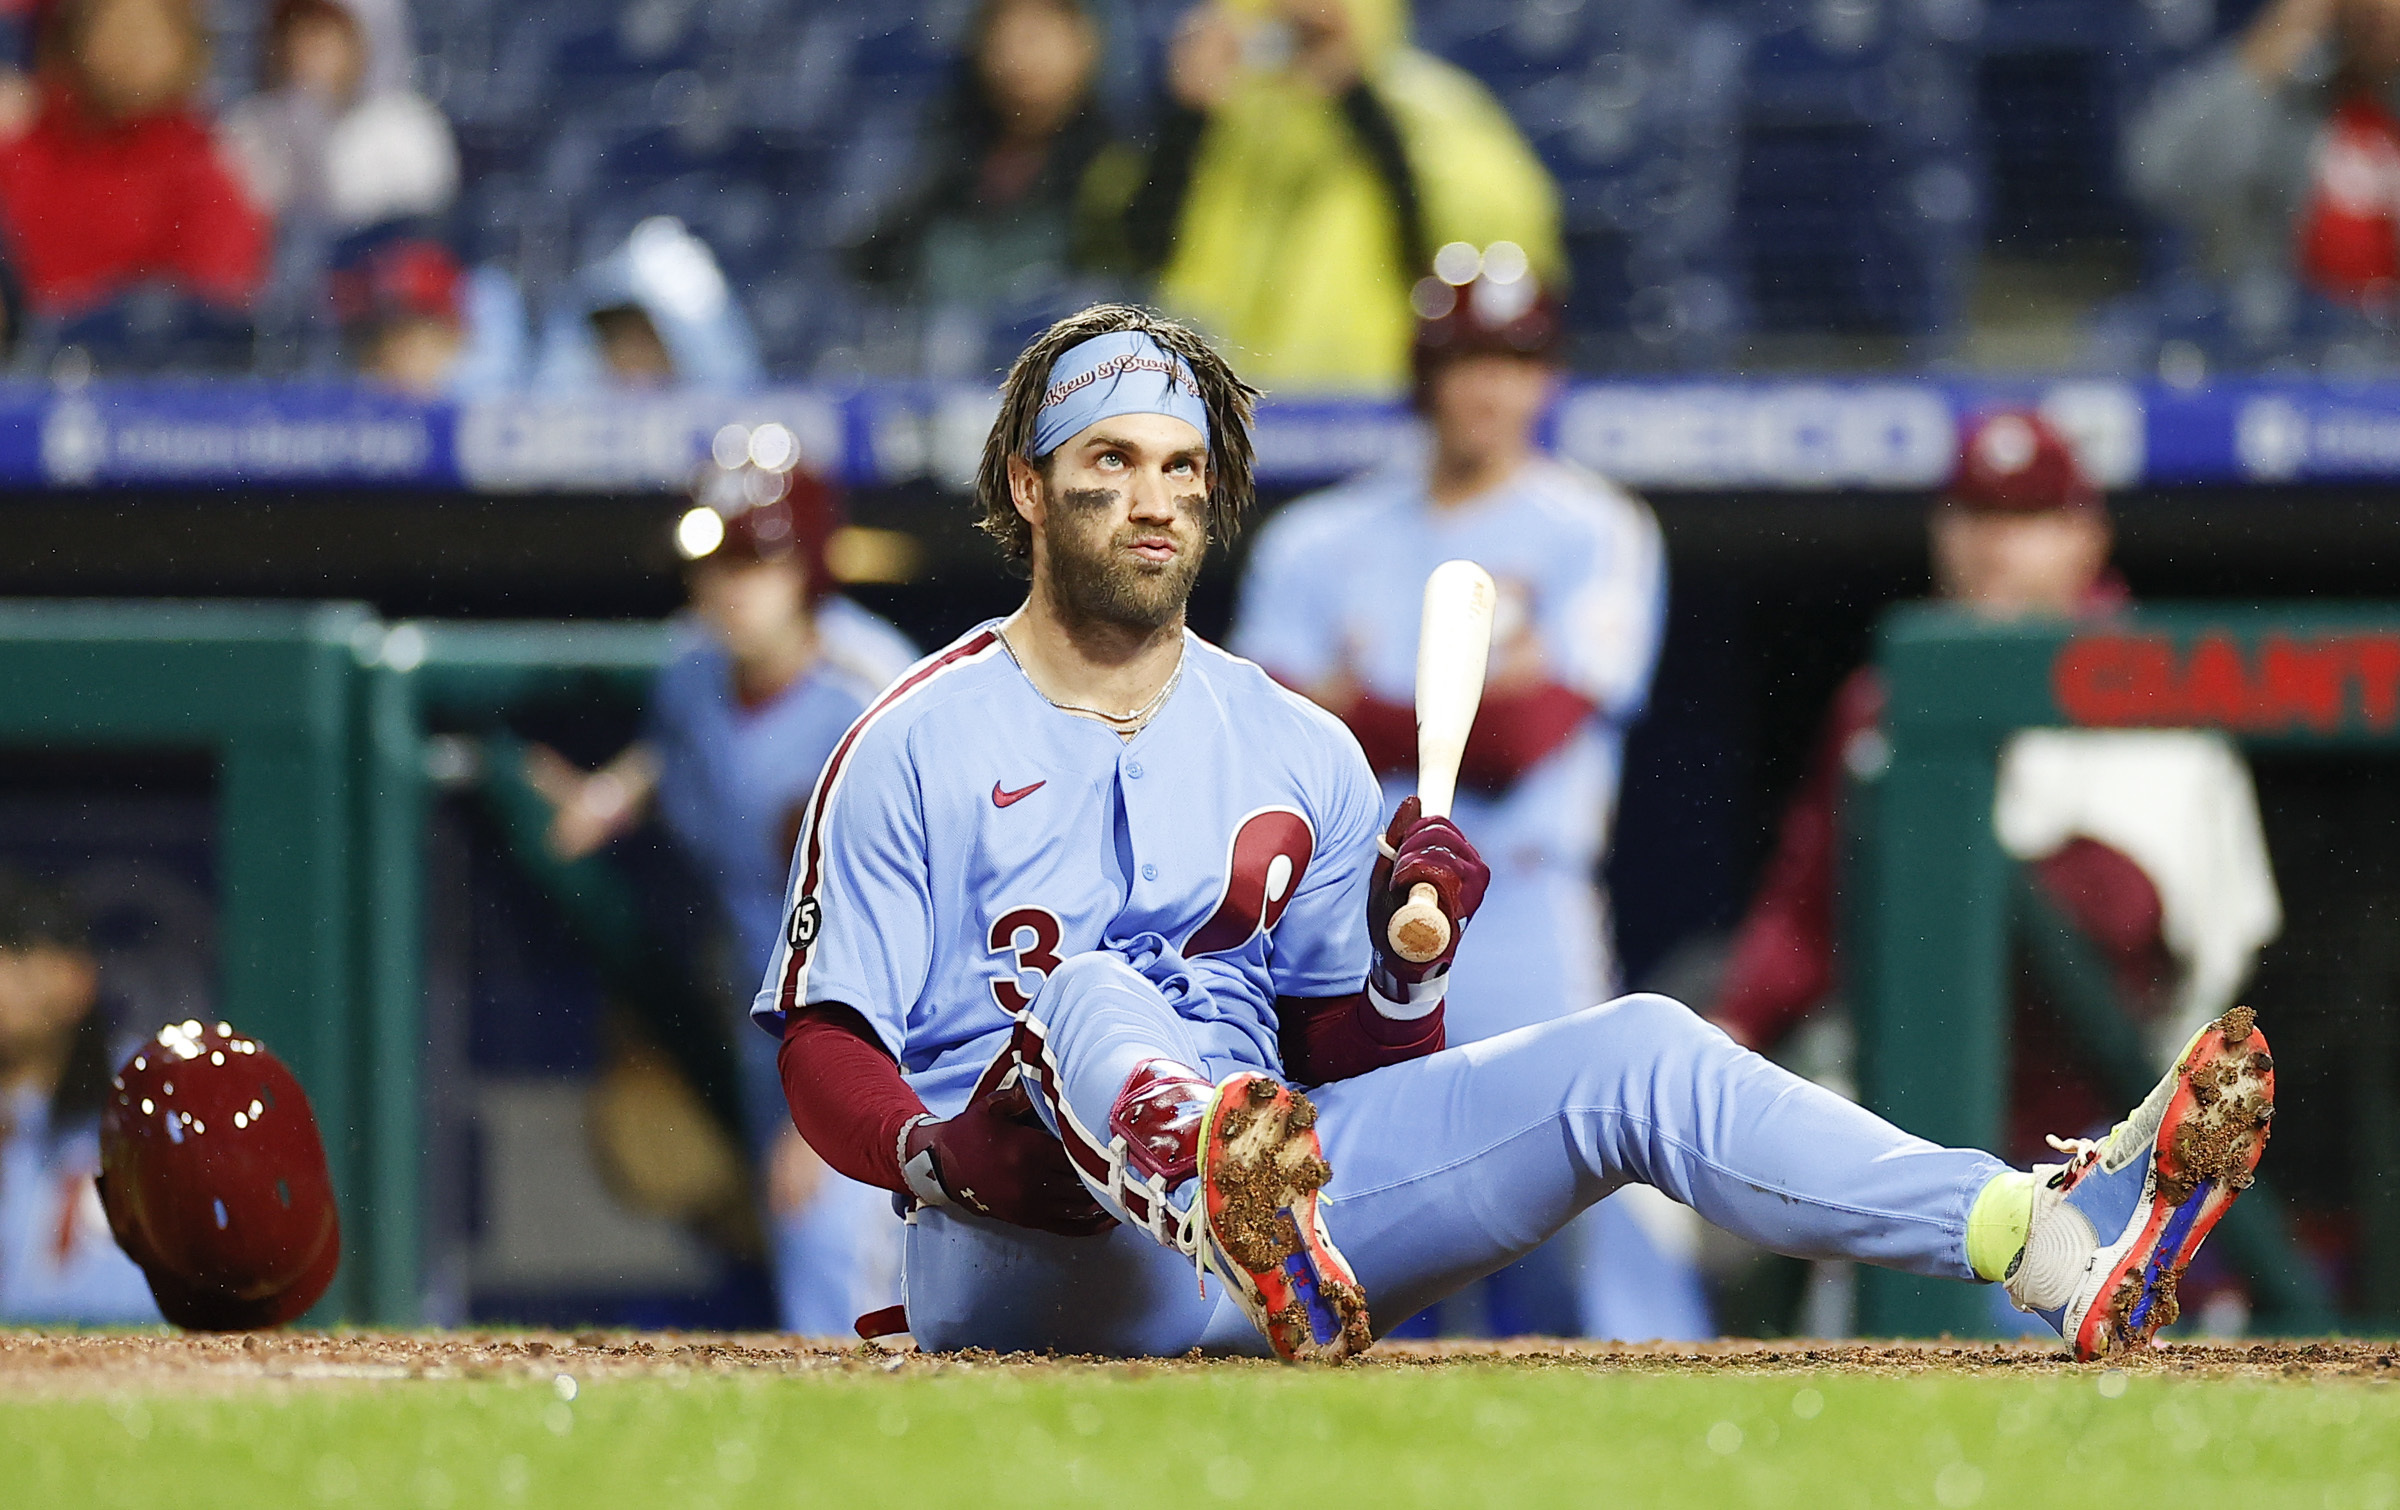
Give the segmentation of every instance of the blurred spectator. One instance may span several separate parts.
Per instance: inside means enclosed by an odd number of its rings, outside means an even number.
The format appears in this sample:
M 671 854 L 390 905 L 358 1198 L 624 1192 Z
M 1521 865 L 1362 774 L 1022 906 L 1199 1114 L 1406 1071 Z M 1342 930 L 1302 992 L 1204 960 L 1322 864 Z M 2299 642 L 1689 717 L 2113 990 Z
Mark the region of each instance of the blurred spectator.
M 793 1130 L 776 1066 L 777 1041 L 748 1022 L 749 999 L 770 963 L 782 926 L 784 884 L 806 800 L 835 744 L 880 689 L 916 657 L 913 647 L 890 625 L 837 592 L 825 555 L 840 513 L 832 490 L 798 465 L 798 442 L 781 424 L 728 428 L 674 532 L 692 604 L 678 652 L 654 683 L 644 735 L 597 771 L 580 772 L 550 750 L 535 748 L 527 775 L 557 811 L 549 839 L 556 855 L 570 860 L 589 854 L 631 827 L 653 802 L 670 833 L 715 889 L 734 937 L 735 1027 L 749 1140 L 767 1175 L 767 1206 L 785 1328 L 810 1335 L 847 1335 L 854 1319 L 897 1298 L 878 1289 L 895 1272 L 898 1223 L 887 1195 L 830 1172 Z
M 36 316 L 69 317 L 86 314 L 143 284 L 159 284 L 221 311 L 246 307 L 265 275 L 266 224 L 229 168 L 193 98 L 207 70 L 208 43 L 192 0 L 60 0 L 43 27 L 38 52 L 39 107 L 25 130 L 0 145 L 0 208 L 8 254 Z
M 462 297 L 464 276 L 455 259 L 438 242 L 406 237 L 374 247 L 346 265 L 335 266 L 329 279 L 332 301 L 352 367 L 364 377 L 400 391 L 428 397 L 444 393 L 465 343 Z
M 2281 915 L 2247 765 L 2222 735 L 2196 731 L 2024 730 L 2003 750 L 1994 819 L 1999 840 L 2109 963 L 2119 1001 L 2140 1021 L 2157 1060 L 2165 1063 L 2199 1025 L 2233 1004 L 2261 947 L 2281 929 Z M 1927 520 L 1938 588 L 1943 598 L 1989 620 L 2100 618 L 2122 609 L 2128 597 L 2107 563 L 2113 534 L 2104 502 L 2065 443 L 2038 415 L 2002 411 L 1970 427 L 1952 483 Z M 1711 1017 L 1740 1043 L 1769 1050 L 1834 991 L 1844 773 L 1879 760 L 1884 685 L 1870 666 L 1854 672 L 1837 694 L 1806 777 L 1787 808 L 1761 887 L 1739 928 Z M 2001 1152 L 2019 1163 L 2047 1157 L 2043 1134 L 2062 1128 L 2103 1128 L 2120 1105 L 2068 1054 L 2011 1055 L 2010 1117 Z M 2020 982 L 2012 1032 L 2018 1043 L 2072 1043 L 2043 994 Z
M 1090 92 L 1102 44 L 1095 21 L 1079 0 L 984 0 L 953 83 L 923 132 L 919 180 L 853 252 L 853 269 L 866 282 L 891 288 L 935 315 L 979 321 L 1052 309 L 1073 296 L 1062 285 L 1095 257 L 1089 218 L 1096 173 L 1130 168 L 1111 144 Z M 955 366 L 981 368 L 984 341 L 971 341 L 974 351 Z
M 228 110 L 223 127 L 227 142 L 256 199 L 287 225 L 298 219 L 338 238 L 391 222 L 439 216 L 448 209 L 458 190 L 459 162 L 449 125 L 437 107 L 411 87 L 404 26 L 391 38 L 379 38 L 362 17 L 358 0 L 277 0 L 263 40 L 261 91 Z
M 497 267 L 463 270 L 443 243 L 412 234 L 352 237 L 335 260 L 327 281 L 348 367 L 371 382 L 418 397 L 479 397 L 512 391 L 521 384 L 526 344 L 523 301 L 513 277 Z
M 2192 237 L 2199 268 L 2223 289 L 2236 332 L 2253 347 L 2273 342 L 2307 314 L 2312 299 L 2390 321 L 2400 295 L 2400 0 L 2271 0 L 2242 34 L 2160 90 L 2129 128 L 2127 172 L 2135 196 Z
M 1660 530 L 1647 505 L 1606 481 L 1542 453 L 1536 430 L 1560 383 L 1561 314 L 1509 246 L 1460 287 L 1430 277 L 1417 293 L 1416 394 L 1428 444 L 1276 515 L 1253 550 L 1231 647 L 1345 719 L 1395 804 L 1417 787 L 1413 690 L 1423 581 L 1441 561 L 1464 556 L 1489 568 L 1499 589 L 1489 681 L 1462 762 L 1455 815 L 1491 860 L 1491 883 L 1473 928 L 1462 938 L 1446 1006 L 1450 1043 L 1469 1043 L 1585 1009 L 1619 994 L 1605 902 L 1595 883 L 1613 821 L 1624 737 L 1646 702 L 1664 620 L 1666 581 Z M 1714 1335 L 1697 1269 L 1698 1218 L 1654 1190 L 1630 1186 L 1576 1220 L 1567 1236 L 1495 1275 L 1480 1291 L 1490 1331 L 1686 1339 Z M 1441 1322 L 1457 1331 L 1456 1300 Z
M 1169 60 L 1170 107 L 1144 181 L 1126 210 L 1126 241 L 1138 262 L 1158 268 L 1158 298 L 1244 351 L 1244 374 L 1266 387 L 1397 391 L 1407 382 L 1413 325 L 1408 293 L 1446 244 L 1511 242 L 1528 252 L 1535 277 L 1556 288 L 1564 273 L 1557 189 L 1500 104 L 1469 75 L 1406 44 L 1406 0 L 1214 0 L 1187 15 Z
M 535 377 L 536 385 L 551 392 L 582 392 L 597 388 L 652 389 L 682 386 L 714 391 L 737 391 L 757 386 L 765 375 L 755 335 L 710 248 L 672 216 L 651 216 L 635 226 L 625 241 L 579 273 L 572 296 L 554 308 L 545 326 Z
M 93 1182 L 99 1169 L 97 1120 L 115 1062 L 99 1000 L 98 968 L 82 920 L 63 893 L 0 870 L 0 1321 L 98 1324 L 155 1322 L 160 1318 L 141 1271 L 116 1247 Z

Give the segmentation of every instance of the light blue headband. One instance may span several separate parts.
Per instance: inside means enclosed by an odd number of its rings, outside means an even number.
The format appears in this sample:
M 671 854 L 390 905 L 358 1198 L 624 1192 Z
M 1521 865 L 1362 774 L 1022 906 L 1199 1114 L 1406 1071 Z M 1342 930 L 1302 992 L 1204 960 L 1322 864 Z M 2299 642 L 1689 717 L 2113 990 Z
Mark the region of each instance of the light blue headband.
M 1121 331 L 1095 336 L 1069 349 L 1055 361 L 1035 422 L 1030 457 L 1046 456 L 1084 429 L 1103 419 L 1138 413 L 1158 414 L 1188 421 L 1207 439 L 1211 435 L 1207 410 L 1188 366 L 1141 331 Z

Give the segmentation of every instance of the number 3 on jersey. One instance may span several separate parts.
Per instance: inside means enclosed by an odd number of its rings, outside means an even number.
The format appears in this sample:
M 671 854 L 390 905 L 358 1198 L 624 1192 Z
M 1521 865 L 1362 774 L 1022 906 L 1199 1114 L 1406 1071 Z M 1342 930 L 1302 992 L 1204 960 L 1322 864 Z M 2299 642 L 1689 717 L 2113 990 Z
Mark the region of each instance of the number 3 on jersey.
M 1184 944 L 1184 953 L 1195 956 L 1239 949 L 1262 931 L 1271 931 L 1297 890 L 1313 856 L 1314 834 L 1304 815 L 1290 808 L 1267 808 L 1246 816 L 1229 847 L 1226 882 L 1217 908 Z M 1039 906 L 1019 906 L 1005 912 L 993 922 L 988 937 L 989 953 L 1009 956 L 1008 968 L 989 983 L 994 1001 L 1012 1016 L 1022 1012 L 1033 999 L 1019 982 L 1028 974 L 1037 976 L 1034 991 L 1062 962 L 1057 952 L 1064 935 L 1057 915 Z
M 1020 977 L 1029 972 L 1044 979 L 1063 962 L 1056 952 L 1064 934 L 1060 920 L 1045 907 L 1027 906 L 1011 909 L 994 921 L 989 934 L 989 952 L 1013 956 L 1009 969 L 989 984 L 995 1002 L 1013 1017 L 1023 1011 L 1033 999 L 1019 984 Z M 1041 988 L 1037 979 L 1034 990 Z

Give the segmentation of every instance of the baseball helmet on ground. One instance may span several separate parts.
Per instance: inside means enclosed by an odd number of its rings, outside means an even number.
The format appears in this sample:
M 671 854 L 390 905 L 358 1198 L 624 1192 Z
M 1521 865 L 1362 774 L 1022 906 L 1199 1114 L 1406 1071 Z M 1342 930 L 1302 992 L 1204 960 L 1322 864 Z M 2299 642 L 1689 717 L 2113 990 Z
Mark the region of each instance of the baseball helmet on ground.
M 118 1070 L 102 1113 L 100 1191 L 118 1245 L 141 1267 L 165 1318 L 186 1329 L 228 1331 L 280 1326 L 297 1318 L 325 1293 L 340 1261 L 339 1219 L 326 1156 L 307 1097 L 288 1068 L 262 1045 L 222 1023 L 186 1022 L 163 1029 Z

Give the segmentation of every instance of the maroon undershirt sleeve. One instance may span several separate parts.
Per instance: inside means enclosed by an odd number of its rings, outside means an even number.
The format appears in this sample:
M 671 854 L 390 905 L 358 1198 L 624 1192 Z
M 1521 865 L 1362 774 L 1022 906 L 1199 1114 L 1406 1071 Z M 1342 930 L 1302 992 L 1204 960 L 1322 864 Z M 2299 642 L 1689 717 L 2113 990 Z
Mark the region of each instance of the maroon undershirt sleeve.
M 897 1159 L 896 1142 L 903 1126 L 927 1110 L 863 1019 L 852 1008 L 831 1003 L 808 1006 L 790 1014 L 778 1056 L 778 1067 L 795 1128 L 829 1167 L 854 1180 L 903 1194 L 909 1190 Z
M 1358 740 L 1371 768 L 1379 775 L 1413 768 L 1417 757 L 1415 712 L 1411 704 L 1388 701 L 1363 693 L 1340 715 Z
M 1546 683 L 1506 694 L 1486 691 L 1462 756 L 1459 779 L 1469 787 L 1489 791 L 1504 790 L 1566 742 L 1598 706 L 1592 700 L 1562 685 Z M 1416 719 L 1412 705 L 1361 693 L 1342 714 L 1377 774 L 1413 769 L 1416 758 Z
M 1593 700 L 1560 684 L 1544 682 L 1528 689 L 1500 694 L 1485 692 L 1462 755 L 1459 779 L 1469 787 L 1486 791 L 1505 791 L 1535 765 L 1561 747 L 1598 708 Z
M 2156 1002 L 2176 971 L 2175 960 L 2163 937 L 2163 906 L 2156 886 L 2135 860 L 2099 841 L 2078 835 L 2032 868 L 2055 903 L 2065 910 L 2108 961 L 2116 977 L 2121 1000 L 2138 1006 Z
M 1445 1046 L 1444 1008 L 1439 1005 L 1420 1019 L 1396 1020 L 1382 1015 L 1363 992 L 1332 998 L 1279 998 L 1279 1036 L 1287 1077 L 1302 1085 L 1321 1085 L 1435 1053 Z

